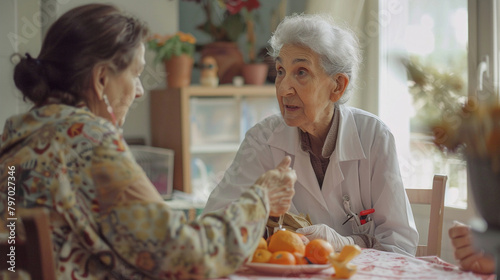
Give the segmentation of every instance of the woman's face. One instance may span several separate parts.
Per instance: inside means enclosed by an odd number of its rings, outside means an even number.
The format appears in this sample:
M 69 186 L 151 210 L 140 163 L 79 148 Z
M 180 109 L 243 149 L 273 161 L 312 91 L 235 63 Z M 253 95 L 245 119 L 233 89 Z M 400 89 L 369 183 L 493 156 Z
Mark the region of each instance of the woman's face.
M 304 131 L 312 133 L 319 129 L 324 129 L 329 126 L 334 110 L 333 102 L 338 100 L 335 95 L 337 84 L 332 77 L 326 73 L 321 65 L 319 55 L 309 48 L 295 45 L 284 45 L 281 49 L 276 61 L 277 76 L 275 82 L 277 97 L 282 115 L 287 125 L 300 128 Z
M 143 43 L 137 50 L 131 64 L 123 71 L 117 74 L 110 73 L 109 82 L 103 92 L 107 95 L 118 125 L 122 126 L 128 111 L 135 98 L 141 97 L 144 93 L 143 87 L 139 77 L 143 70 L 145 65 L 145 60 L 144 58 L 145 48 Z

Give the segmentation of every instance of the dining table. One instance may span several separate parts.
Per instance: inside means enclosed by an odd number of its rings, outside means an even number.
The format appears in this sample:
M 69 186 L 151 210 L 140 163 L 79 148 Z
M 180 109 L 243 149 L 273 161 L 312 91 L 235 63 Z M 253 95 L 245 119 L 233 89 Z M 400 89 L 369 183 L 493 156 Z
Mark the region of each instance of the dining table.
M 496 280 L 495 274 L 478 274 L 461 270 L 457 265 L 449 263 L 436 256 L 416 257 L 372 249 L 362 249 L 360 254 L 350 261 L 349 263 L 356 266 L 357 272 L 348 279 L 357 280 L 371 279 L 376 280 L 417 279 L 434 279 L 445 280 L 449 279 L 458 280 L 463 279 Z M 290 265 L 270 265 L 264 264 L 260 265 L 244 264 L 234 273 L 226 277 L 217 279 L 246 280 L 298 279 L 336 279 L 334 268 L 328 265 L 318 266 L 318 269 L 309 269 L 305 265 L 301 265 L 304 269 Z

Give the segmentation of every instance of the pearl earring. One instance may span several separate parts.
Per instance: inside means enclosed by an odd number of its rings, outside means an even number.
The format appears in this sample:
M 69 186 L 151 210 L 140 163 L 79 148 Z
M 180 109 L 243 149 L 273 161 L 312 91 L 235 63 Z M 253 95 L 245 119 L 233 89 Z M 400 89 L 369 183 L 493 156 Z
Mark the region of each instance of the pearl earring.
M 113 109 L 110 104 L 109 99 L 108 100 L 107 95 L 103 94 L 103 99 L 105 103 L 107 108 L 106 108 L 112 119 L 113 124 L 118 127 L 118 124 L 115 115 L 113 111 Z

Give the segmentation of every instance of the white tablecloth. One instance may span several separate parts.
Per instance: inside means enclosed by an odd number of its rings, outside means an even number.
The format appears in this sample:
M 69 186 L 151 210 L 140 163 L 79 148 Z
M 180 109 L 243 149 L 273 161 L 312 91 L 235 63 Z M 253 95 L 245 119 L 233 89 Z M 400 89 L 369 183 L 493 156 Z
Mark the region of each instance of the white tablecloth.
M 408 279 L 437 279 L 442 280 L 451 279 L 455 280 L 466 279 L 495 280 L 495 275 L 483 275 L 462 271 L 455 265 L 445 262 L 437 257 L 424 257 L 418 258 L 410 257 L 399 254 L 369 249 L 362 249 L 362 253 L 353 259 L 351 263 L 357 266 L 358 272 L 349 279 L 356 280 L 372 279 L 375 280 Z M 235 273 L 226 278 L 235 280 L 256 279 L 262 280 L 267 279 L 281 279 L 285 278 L 294 279 L 331 279 L 335 269 L 330 268 L 314 274 L 291 275 L 286 273 L 280 275 L 262 274 L 244 266 Z

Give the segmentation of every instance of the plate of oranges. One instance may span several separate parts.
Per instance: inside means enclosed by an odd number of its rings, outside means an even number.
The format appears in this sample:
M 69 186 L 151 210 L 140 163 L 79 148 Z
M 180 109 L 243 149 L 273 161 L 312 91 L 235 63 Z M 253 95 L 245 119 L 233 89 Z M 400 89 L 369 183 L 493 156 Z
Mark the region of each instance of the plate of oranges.
M 246 266 L 258 272 L 284 275 L 308 273 L 316 273 L 332 267 L 328 260 L 328 256 L 335 251 L 331 244 L 325 240 L 321 239 L 316 239 L 308 242 L 307 238 L 300 234 L 285 230 L 279 230 L 270 237 L 269 240 L 261 239 L 258 246 L 253 255 L 251 262 L 247 263 Z

